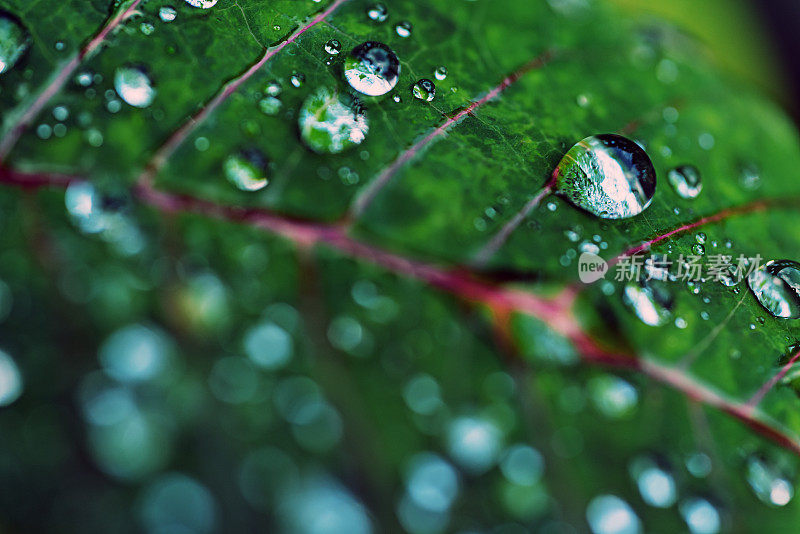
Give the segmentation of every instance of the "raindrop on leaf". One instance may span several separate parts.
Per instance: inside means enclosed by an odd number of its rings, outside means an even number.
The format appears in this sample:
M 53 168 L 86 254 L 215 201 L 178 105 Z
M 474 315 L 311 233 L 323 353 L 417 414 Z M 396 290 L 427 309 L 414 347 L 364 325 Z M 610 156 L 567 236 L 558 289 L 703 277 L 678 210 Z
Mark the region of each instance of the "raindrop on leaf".
M 800 318 L 800 263 L 790 260 L 772 260 L 750 273 L 746 279 L 749 287 L 762 306 L 775 317 L 794 319 Z
M 16 18 L 6 12 L 0 11 L 0 74 L 10 70 L 29 47 L 31 40 L 29 33 Z
M 353 49 L 344 64 L 344 75 L 351 87 L 357 91 L 370 96 L 378 96 L 386 94 L 396 86 L 400 71 L 400 63 L 395 53 L 388 47 L 380 42 L 368 41 Z
M 268 184 L 267 171 L 267 161 L 263 154 L 256 150 L 250 149 L 228 157 L 223 164 L 223 171 L 228 181 L 239 189 L 245 191 L 257 191 L 264 188 Z
M 218 0 L 184 0 L 191 6 L 204 9 L 208 9 L 212 7 L 216 4 Z
M 700 173 L 696 167 L 689 165 L 681 165 L 669 171 L 667 177 L 669 182 L 677 194 L 684 199 L 693 199 L 697 197 L 702 190 L 702 185 Z
M 302 140 L 309 148 L 318 153 L 337 153 L 362 143 L 369 130 L 368 122 L 361 105 L 357 99 L 349 95 L 340 94 L 335 90 L 324 86 L 319 88 L 306 99 L 299 112 L 298 121 Z
M 114 84 L 117 93 L 125 102 L 132 106 L 140 108 L 148 107 L 152 102 L 155 97 L 156 92 L 149 77 L 143 68 L 134 66 L 119 67 L 115 73 Z
M 434 99 L 436 92 L 435 84 L 430 79 L 421 79 L 415 83 L 412 88 L 412 93 L 415 98 L 429 102 Z

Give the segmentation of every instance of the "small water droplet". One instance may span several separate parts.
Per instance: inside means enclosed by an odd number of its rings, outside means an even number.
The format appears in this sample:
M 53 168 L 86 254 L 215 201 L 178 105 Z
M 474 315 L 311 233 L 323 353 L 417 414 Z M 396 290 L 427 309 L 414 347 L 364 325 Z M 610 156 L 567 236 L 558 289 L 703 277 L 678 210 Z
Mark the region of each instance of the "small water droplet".
M 304 84 L 305 80 L 305 76 L 303 73 L 295 72 L 290 76 L 290 82 L 293 87 L 298 88 Z
M 742 168 L 739 181 L 743 188 L 750 191 L 758 189 L 761 185 L 761 176 L 757 168 L 751 165 L 747 165 Z
M 395 94 L 394 96 L 393 94 L 392 100 L 396 103 L 400 103 L 402 102 L 402 98 L 399 94 Z
M 152 34 L 155 30 L 155 26 L 151 23 L 147 22 L 144 22 L 140 24 L 140 30 L 144 35 L 148 36 Z
M 692 199 L 697 197 L 702 190 L 702 185 L 700 173 L 696 167 L 689 165 L 682 165 L 670 170 L 667 176 L 668 180 L 675 191 L 679 196 L 685 199 Z
M 656 184 L 656 174 L 650 159 L 641 147 L 627 138 L 613 134 L 602 134 L 585 138 L 570 149 L 565 155 L 555 170 L 556 180 L 556 192 L 577 206 L 599 217 L 616 219 L 631 217 L 640 213 L 649 206 L 655 192 Z
M 790 260 L 772 260 L 750 273 L 746 279 L 749 287 L 761 305 L 775 317 L 794 319 L 800 318 L 800 263 Z
M 174 7 L 170 6 L 162 6 L 159 10 L 159 17 L 162 22 L 167 23 L 171 22 L 175 20 L 177 16 L 177 11 Z
M 135 66 L 119 67 L 115 72 L 114 84 L 117 94 L 127 103 L 132 106 L 140 108 L 146 108 L 151 104 L 156 95 L 156 91 L 153 87 L 150 79 L 146 72 L 142 67 Z
M 794 487 L 788 477 L 783 476 L 777 468 L 758 455 L 752 455 L 747 459 L 746 466 L 746 479 L 756 495 L 761 501 L 774 506 L 782 507 L 789 503 L 793 497 L 794 493 Z
M 592 500 L 589 504 L 586 511 L 587 520 L 593 534 L 639 534 L 642 529 L 640 520 L 628 503 L 613 495 L 600 495 Z
M 249 149 L 239 153 L 231 155 L 223 162 L 223 171 L 227 180 L 239 189 L 245 191 L 257 191 L 264 188 L 268 184 L 267 173 L 267 161 L 264 155 L 258 151 L 253 149 Z
M 629 471 L 636 483 L 644 501 L 649 505 L 659 508 L 667 508 L 673 505 L 677 499 L 677 489 L 675 481 L 671 473 L 650 457 L 639 457 L 631 463 Z
M 439 66 L 434 72 L 434 76 L 437 80 L 441 81 L 446 79 L 448 72 L 446 67 L 442 66 Z
M 699 232 L 695 237 L 697 243 L 700 244 L 705 244 L 707 240 L 707 235 L 703 232 Z
M 705 248 L 701 243 L 700 245 L 699 243 L 692 246 L 692 250 L 694 254 L 699 255 L 704 255 L 705 253 Z
M 395 30 L 398 36 L 402 38 L 407 38 L 411 35 L 413 27 L 411 23 L 407 21 L 402 21 L 396 25 Z
M 421 79 L 415 83 L 412 88 L 412 93 L 415 98 L 429 102 L 433 100 L 435 96 L 436 90 L 435 84 L 430 79 Z
M 274 116 L 279 112 L 282 107 L 282 102 L 277 98 L 273 96 L 266 96 L 259 101 L 258 106 L 260 111 L 265 114 L 270 116 Z
M 682 516 L 688 527 L 691 534 L 716 534 L 720 531 L 721 521 L 719 512 L 714 505 L 705 499 L 696 497 L 685 500 L 681 503 L 679 507 Z
M 387 19 L 388 15 L 388 9 L 384 4 L 380 3 L 376 3 L 368 8 L 366 13 L 369 19 L 378 22 L 383 22 Z
M 332 39 L 327 41 L 324 47 L 325 52 L 331 55 L 338 55 L 341 50 L 341 44 L 337 39 Z
M 359 144 L 365 139 L 369 128 L 366 116 L 358 99 L 348 95 L 340 94 L 336 90 L 325 87 L 321 87 L 306 99 L 300 110 L 298 118 L 301 137 L 305 144 L 314 151 L 320 153 L 338 153 Z
M 639 283 L 631 282 L 626 285 L 623 292 L 623 300 L 639 318 L 644 323 L 651 326 L 660 326 L 664 324 L 670 319 L 673 302 L 672 296 L 663 285 L 657 282 L 640 281 Z
M 400 63 L 395 53 L 383 43 L 368 41 L 354 48 L 345 61 L 344 68 L 345 78 L 353 89 L 369 96 L 381 96 L 392 90 L 397 83 L 400 71 Z
M 0 10 L 0 74 L 10 70 L 29 47 L 31 42 L 31 38 L 29 33 L 17 18 L 6 12 Z
M 218 0 L 184 0 L 191 6 L 204 9 L 208 9 L 212 7 L 216 4 Z

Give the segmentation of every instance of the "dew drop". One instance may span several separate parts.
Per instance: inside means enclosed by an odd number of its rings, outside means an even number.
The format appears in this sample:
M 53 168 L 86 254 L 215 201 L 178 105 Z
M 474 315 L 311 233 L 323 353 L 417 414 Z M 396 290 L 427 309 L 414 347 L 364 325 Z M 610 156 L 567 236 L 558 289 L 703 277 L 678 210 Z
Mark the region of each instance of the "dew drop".
M 320 87 L 306 99 L 300 110 L 298 118 L 301 138 L 308 147 L 318 153 L 338 153 L 359 144 L 365 139 L 369 128 L 366 116 L 359 101 L 350 95 L 339 94 L 336 90 L 326 87 Z
M 402 98 L 399 94 L 395 94 L 392 98 L 392 100 L 396 103 L 400 103 L 402 102 Z
M 282 92 L 282 88 L 278 82 L 273 80 L 265 86 L 264 91 L 268 96 L 278 96 Z
M 369 19 L 378 22 L 383 22 L 387 19 L 388 15 L 388 9 L 384 4 L 380 3 L 376 3 L 368 8 L 366 13 Z
M 705 254 L 705 249 L 704 245 L 698 243 L 698 244 L 693 245 L 692 248 L 693 253 L 697 255 L 701 255 L 701 256 Z
M 743 188 L 750 191 L 758 189 L 761 185 L 761 176 L 757 168 L 751 165 L 747 165 L 742 168 L 739 181 Z
M 18 399 L 23 391 L 23 383 L 20 371 L 13 359 L 0 349 L 0 407 L 9 405 Z
M 341 50 L 341 44 L 337 39 L 332 39 L 327 41 L 324 47 L 325 52 L 331 55 L 338 55 Z
M 442 66 L 439 66 L 434 72 L 434 76 L 437 80 L 441 81 L 446 79 L 448 72 L 446 67 Z
M 695 497 L 682 502 L 679 507 L 682 516 L 688 527 L 691 534 L 716 534 L 720 531 L 721 521 L 719 513 L 715 506 L 705 499 Z
M 398 36 L 402 38 L 407 38 L 411 35 L 413 27 L 411 23 L 407 21 L 402 21 L 396 25 L 395 30 Z
M 746 465 L 746 479 L 756 495 L 761 501 L 774 506 L 782 507 L 789 503 L 793 497 L 794 493 L 794 487 L 788 479 L 780 474 L 779 470 L 759 456 L 755 455 L 751 455 L 747 460 Z
M 191 6 L 204 9 L 208 9 L 212 7 L 216 4 L 218 0 L 184 0 Z
M 258 106 L 260 111 L 266 115 L 273 116 L 277 114 L 282 107 L 282 102 L 277 98 L 273 96 L 266 96 L 259 101 Z
M 602 134 L 588 137 L 573 146 L 565 155 L 555 170 L 556 182 L 556 192 L 577 206 L 601 218 L 620 219 L 637 215 L 649 206 L 655 192 L 656 184 L 656 174 L 650 159 L 641 147 L 627 138 L 613 134 Z
M 257 191 L 264 188 L 268 184 L 267 173 L 267 161 L 265 156 L 257 150 L 249 149 L 236 154 L 231 155 L 223 162 L 223 171 L 227 180 L 239 189 L 245 191 Z
M 116 70 L 114 81 L 114 85 L 117 93 L 125 102 L 132 106 L 140 108 L 148 107 L 152 102 L 155 97 L 156 92 L 149 77 L 143 68 L 132 66 L 127 67 L 121 67 Z
M 174 7 L 170 6 L 162 6 L 159 10 L 159 17 L 162 22 L 167 23 L 171 22 L 175 20 L 177 16 L 177 11 Z
M 31 39 L 28 32 L 16 18 L 6 12 L 0 11 L 0 74 L 9 70 L 14 66 L 30 45 Z
M 669 170 L 667 177 L 669 182 L 675 191 L 681 198 L 688 199 L 693 199 L 697 197 L 702 190 L 701 176 L 697 168 L 691 165 L 682 165 Z
M 383 43 L 368 41 L 354 48 L 345 61 L 344 68 L 344 76 L 352 88 L 361 93 L 371 96 L 381 96 L 392 90 L 397 83 L 400 71 L 400 63 L 395 53 Z
M 644 323 L 651 326 L 660 326 L 666 323 L 670 318 L 673 299 L 666 289 L 655 282 L 640 281 L 639 283 L 632 282 L 627 284 L 623 292 L 623 300 L 639 318 Z
M 659 508 L 667 508 L 673 505 L 677 499 L 677 490 L 675 481 L 671 473 L 659 465 L 654 459 L 647 457 L 640 457 L 633 461 L 630 467 L 630 472 L 638 487 L 643 499 L 648 505 Z
M 295 72 L 290 76 L 290 82 L 293 87 L 298 88 L 304 84 L 305 80 L 305 76 L 303 73 Z
M 593 534 L 637 534 L 641 532 L 641 522 L 629 504 L 614 495 L 602 495 L 593 499 L 589 504 L 586 513 L 587 519 Z
M 412 94 L 417 99 L 429 102 L 433 100 L 435 96 L 436 90 L 435 84 L 430 79 L 421 79 L 415 83 L 412 88 Z
M 800 318 L 800 263 L 790 260 L 772 260 L 750 273 L 746 279 L 749 287 L 761 305 L 775 317 L 794 319 Z

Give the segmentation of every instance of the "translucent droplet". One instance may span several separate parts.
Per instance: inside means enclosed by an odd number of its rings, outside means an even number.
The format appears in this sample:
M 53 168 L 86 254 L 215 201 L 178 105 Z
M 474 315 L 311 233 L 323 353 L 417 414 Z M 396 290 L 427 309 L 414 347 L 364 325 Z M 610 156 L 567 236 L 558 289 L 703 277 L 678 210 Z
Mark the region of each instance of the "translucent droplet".
M 705 499 L 699 498 L 690 498 L 680 504 L 680 512 L 688 526 L 691 534 L 716 534 L 720 531 L 721 523 L 719 512 L 710 502 Z
M 782 507 L 789 503 L 793 497 L 794 493 L 794 487 L 787 477 L 782 476 L 778 469 L 770 464 L 758 455 L 752 455 L 747 459 L 746 466 L 746 479 L 756 495 L 761 501 L 774 506 Z
M 458 492 L 459 487 L 457 474 L 452 465 L 437 455 L 423 451 L 412 458 L 405 478 L 406 491 L 418 506 L 430 511 L 443 512 L 450 508 Z
M 542 456 L 537 450 L 527 445 L 519 444 L 509 448 L 504 455 L 500 465 L 503 475 L 510 481 L 515 484 L 523 486 L 532 486 L 540 480 L 544 469 L 544 464 Z
M 167 367 L 170 349 L 170 344 L 165 335 L 159 331 L 139 324 L 135 324 L 123 328 L 113 333 L 103 344 L 99 352 L 98 357 L 106 373 L 111 377 L 119 381 L 132 383 L 148 381 L 155 378 L 165 371 Z
M 648 505 L 660 508 L 668 508 L 677 501 L 677 489 L 675 481 L 671 473 L 664 469 L 650 457 L 639 457 L 630 465 L 630 473 L 636 482 L 643 499 Z
M 670 170 L 667 177 L 672 187 L 679 196 L 685 199 L 692 199 L 697 197 L 702 190 L 702 185 L 700 173 L 696 167 L 689 165 L 682 165 Z
M 140 26 L 140 31 L 145 35 L 151 35 L 155 30 L 155 26 L 152 24 L 147 22 L 143 22 Z
M 402 21 L 396 25 L 395 30 L 398 36 L 403 38 L 407 38 L 411 35 L 413 27 L 411 23 L 407 21 Z
M 272 321 L 265 321 L 248 330 L 244 338 L 244 346 L 245 352 L 252 362 L 258 366 L 270 370 L 285 366 L 293 356 L 294 344 L 292 337 L 288 332 Z
M 132 106 L 140 108 L 148 107 L 152 103 L 157 91 L 153 88 L 152 83 L 145 70 L 140 67 L 121 67 L 116 70 L 114 84 L 117 94 L 127 103 Z
M 446 67 L 442 66 L 439 66 L 434 72 L 434 76 L 437 80 L 441 81 L 446 79 L 448 72 Z
M 773 260 L 758 268 L 748 275 L 747 284 L 762 306 L 775 317 L 794 319 L 800 318 L 800 263 L 789 260 Z
M 641 522 L 629 504 L 614 495 L 602 495 L 593 499 L 587 507 L 586 516 L 591 529 L 594 534 L 639 534 L 641 530 Z
M 703 232 L 698 232 L 700 233 L 696 234 L 695 239 L 698 244 L 705 244 L 707 240 L 707 235 Z
M 301 108 L 298 117 L 301 138 L 308 147 L 317 153 L 337 153 L 357 145 L 364 141 L 369 129 L 368 122 L 359 101 L 350 95 L 342 94 L 333 89 L 325 87 L 320 87 L 306 99 Z
M 324 47 L 324 49 L 328 54 L 333 55 L 338 55 L 341 50 L 341 45 L 339 41 L 334 39 L 330 39 L 332 40 L 327 41 Z
M 705 249 L 704 245 L 698 243 L 693 245 L 692 248 L 693 253 L 701 256 L 705 254 Z
M 29 33 L 15 17 L 3 11 L 0 11 L 0 74 L 10 70 L 29 47 L 31 40 Z
M 301 87 L 305 82 L 305 76 L 303 73 L 295 72 L 290 76 L 290 81 L 291 85 L 297 88 Z
M 170 6 L 162 6 L 159 10 L 159 17 L 161 21 L 167 23 L 171 22 L 175 20 L 177 16 L 177 11 L 174 7 Z
M 433 100 L 435 96 L 436 90 L 435 84 L 430 79 L 421 79 L 415 83 L 412 88 L 412 93 L 415 98 L 429 102 Z
M 376 3 L 367 9 L 367 14 L 368 18 L 374 21 L 379 22 L 383 22 L 387 19 L 388 15 L 388 9 L 384 4 L 380 3 Z
M 281 85 L 276 81 L 273 80 L 266 85 L 264 91 L 268 96 L 278 96 L 282 91 Z
M 447 446 L 450 456 L 459 464 L 466 469 L 474 473 L 482 473 L 491 467 L 496 461 L 501 449 L 502 433 L 493 421 L 480 417 L 460 417 L 455 419 L 448 425 L 447 434 Z
M 216 4 L 218 0 L 184 0 L 191 6 L 204 9 L 208 9 L 212 7 Z
M 664 286 L 656 282 L 649 282 L 641 281 L 637 283 L 633 282 L 627 284 L 623 292 L 623 300 L 639 318 L 644 323 L 651 326 L 661 326 L 670 320 L 673 298 Z
M 380 42 L 368 41 L 353 49 L 344 64 L 344 75 L 351 87 L 357 91 L 370 96 L 378 96 L 386 94 L 396 86 L 401 68 L 399 61 L 395 53 L 388 47 Z
M 0 350 L 0 407 L 9 405 L 19 398 L 23 390 L 23 384 L 20 372 L 14 360 L 6 353 Z
M 601 218 L 620 219 L 637 215 L 649 206 L 655 192 L 656 184 L 656 174 L 650 159 L 641 147 L 627 138 L 613 134 L 602 134 L 585 138 L 570 149 L 555 169 L 556 183 L 556 192 L 577 206 Z
M 611 375 L 602 375 L 591 380 L 589 384 L 589 390 L 591 399 L 596 407 L 604 416 L 614 419 L 619 419 L 630 415 L 637 406 L 639 396 L 635 387 L 625 380 L 617 376 Z
M 277 114 L 280 110 L 282 108 L 282 104 L 281 100 L 273 96 L 266 96 L 259 101 L 258 106 L 260 111 L 266 115 L 273 116 Z
M 255 150 L 248 150 L 240 153 L 229 156 L 223 163 L 223 171 L 227 180 L 242 191 L 257 191 L 264 188 L 268 184 L 267 171 L 267 160 L 261 153 Z
M 399 94 L 395 94 L 392 98 L 392 100 L 396 103 L 400 103 L 402 102 L 402 98 Z

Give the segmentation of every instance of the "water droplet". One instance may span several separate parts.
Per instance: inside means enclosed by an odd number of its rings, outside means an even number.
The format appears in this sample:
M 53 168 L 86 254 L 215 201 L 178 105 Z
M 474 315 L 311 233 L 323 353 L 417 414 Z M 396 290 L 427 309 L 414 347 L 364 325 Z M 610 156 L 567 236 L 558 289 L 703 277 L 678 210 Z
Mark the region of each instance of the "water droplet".
M 293 355 L 294 343 L 290 334 L 274 322 L 267 320 L 249 329 L 244 338 L 243 343 L 245 352 L 252 362 L 262 368 L 269 370 L 277 369 L 286 365 Z
M 705 248 L 701 243 L 700 245 L 699 243 L 692 246 L 692 251 L 697 255 L 701 255 L 701 256 L 705 254 Z
M 273 116 L 277 114 L 282 107 L 282 103 L 280 99 L 272 96 L 266 96 L 259 101 L 258 106 L 260 111 L 266 115 Z
M 675 191 L 679 196 L 685 199 L 692 199 L 697 197 L 702 190 L 702 186 L 701 177 L 699 171 L 696 167 L 689 165 L 681 165 L 670 170 L 667 176 L 668 180 Z
M 402 21 L 396 25 L 395 30 L 398 36 L 403 38 L 407 38 L 411 35 L 413 27 L 411 23 L 407 21 Z
M 639 534 L 641 530 L 641 522 L 631 507 L 623 500 L 613 495 L 601 495 L 592 499 L 587 508 L 586 515 L 593 534 Z
M 656 184 L 656 174 L 650 159 L 641 147 L 627 138 L 613 134 L 602 134 L 585 138 L 570 149 L 555 169 L 557 192 L 575 205 L 599 217 L 615 219 L 631 217 L 640 213 L 649 206 L 655 192 Z
M 30 34 L 14 16 L 0 10 L 0 74 L 10 70 L 29 47 L 31 41 Z
M 162 22 L 167 23 L 171 22 L 175 20 L 177 16 L 177 11 L 174 7 L 170 6 L 162 6 L 159 10 L 159 17 Z
M 19 369 L 13 359 L 6 353 L 0 350 L 0 406 L 5 406 L 9 405 L 19 398 L 23 390 L 23 384 L 21 375 Z
M 434 76 L 437 80 L 441 81 L 446 79 L 448 72 L 446 67 L 442 66 L 439 66 L 434 72 Z
M 393 89 L 397 83 L 401 67 L 396 54 L 388 47 L 380 42 L 368 41 L 354 48 L 345 61 L 344 68 L 345 78 L 353 89 L 369 96 L 381 96 Z
M 295 72 L 290 76 L 290 82 L 293 87 L 298 88 L 304 84 L 305 80 L 305 76 L 303 73 Z
M 346 94 L 340 94 L 336 90 L 325 87 L 320 87 L 306 99 L 300 110 L 298 118 L 301 138 L 308 147 L 317 153 L 337 153 L 357 145 L 364 141 L 369 129 L 367 118 L 358 99 Z
M 749 287 L 760 303 L 766 310 L 776 317 L 794 319 L 800 318 L 800 263 L 789 260 L 772 260 L 750 273 L 746 279 Z
M 668 471 L 663 468 L 654 460 L 648 457 L 640 457 L 633 461 L 630 467 L 630 471 L 631 475 L 636 482 L 643 499 L 648 505 L 660 508 L 667 508 L 673 505 L 677 499 L 677 490 L 674 478 Z
M 426 374 L 422 374 L 415 377 L 408 382 L 403 389 L 403 397 L 408 407 L 413 411 L 419 414 L 426 415 L 432 414 L 444 406 L 440 394 L 440 389 L 439 385 L 434 378 Z
M 751 455 L 747 460 L 746 465 L 746 479 L 758 498 L 765 503 L 780 507 L 789 503 L 793 497 L 794 493 L 794 487 L 787 477 L 782 476 L 778 469 L 759 456 L 755 455 Z
M 140 30 L 143 34 L 148 36 L 152 34 L 155 30 L 155 26 L 152 24 L 148 22 L 144 22 L 140 24 Z
M 116 70 L 114 81 L 114 85 L 117 93 L 125 102 L 132 106 L 140 108 L 148 107 L 152 102 L 156 95 L 156 91 L 152 86 L 152 82 L 144 69 L 140 67 L 121 67 Z
M 698 232 L 700 233 L 696 234 L 695 239 L 698 244 L 705 244 L 707 240 L 707 235 L 703 232 Z
M 282 91 L 281 85 L 276 81 L 271 81 L 265 86 L 264 91 L 266 95 L 275 97 L 279 95 Z
M 395 94 L 394 96 L 393 94 L 392 100 L 396 103 L 400 103 L 402 102 L 402 98 L 399 94 Z
M 418 506 L 430 511 L 443 512 L 450 508 L 458 492 L 458 476 L 452 465 L 437 455 L 423 451 L 412 458 L 405 477 L 406 492 Z
M 640 281 L 639 283 L 631 282 L 626 285 L 623 294 L 623 300 L 642 321 L 646 324 L 652 326 L 660 326 L 666 323 L 670 318 L 673 298 L 661 283 Z
M 482 473 L 491 467 L 497 459 L 501 448 L 502 435 L 500 430 L 494 422 L 486 418 L 465 416 L 457 418 L 450 422 L 447 429 L 447 446 L 450 456 L 464 468 L 474 473 Z
M 720 515 L 715 506 L 705 499 L 699 498 L 691 498 L 682 502 L 679 507 L 681 514 L 688 526 L 691 534 L 716 534 L 719 532 L 721 525 Z
M 632 413 L 638 402 L 638 393 L 635 387 L 628 382 L 621 378 L 613 375 L 602 375 L 592 379 L 588 386 L 591 398 L 596 407 L 604 416 L 614 419 L 620 419 Z
M 216 4 L 218 0 L 184 0 L 191 6 L 204 9 L 208 9 L 212 7 Z
M 698 452 L 690 455 L 685 462 L 687 470 L 694 476 L 698 478 L 704 478 L 710 474 L 712 467 L 711 459 L 706 454 Z
M 169 363 L 170 344 L 165 335 L 159 331 L 139 324 L 128 326 L 116 331 L 105 341 L 100 349 L 98 357 L 106 373 L 111 377 L 121 382 L 144 382 L 155 378 L 165 371 Z
M 331 55 L 338 55 L 341 50 L 341 45 L 339 41 L 335 39 L 330 39 L 332 40 L 327 41 L 324 47 L 325 52 Z
M 267 171 L 267 161 L 264 155 L 255 149 L 250 149 L 230 156 L 223 162 L 223 171 L 227 180 L 239 189 L 245 191 L 257 191 L 264 188 L 268 184 Z
M 503 475 L 510 481 L 515 484 L 523 486 L 534 486 L 540 479 L 544 469 L 544 462 L 540 453 L 535 449 L 527 445 L 519 444 L 511 447 L 507 450 L 502 459 L 500 465 Z
M 739 181 L 743 188 L 750 191 L 758 189 L 761 185 L 761 176 L 757 168 L 752 165 L 747 165 L 742 168 Z
M 384 4 L 380 3 L 376 3 L 368 8 L 366 13 L 369 19 L 378 22 L 383 22 L 387 19 L 388 15 L 388 9 Z
M 421 79 L 415 83 L 412 88 L 412 93 L 415 98 L 429 102 L 433 100 L 435 96 L 436 90 L 435 84 L 430 79 Z

